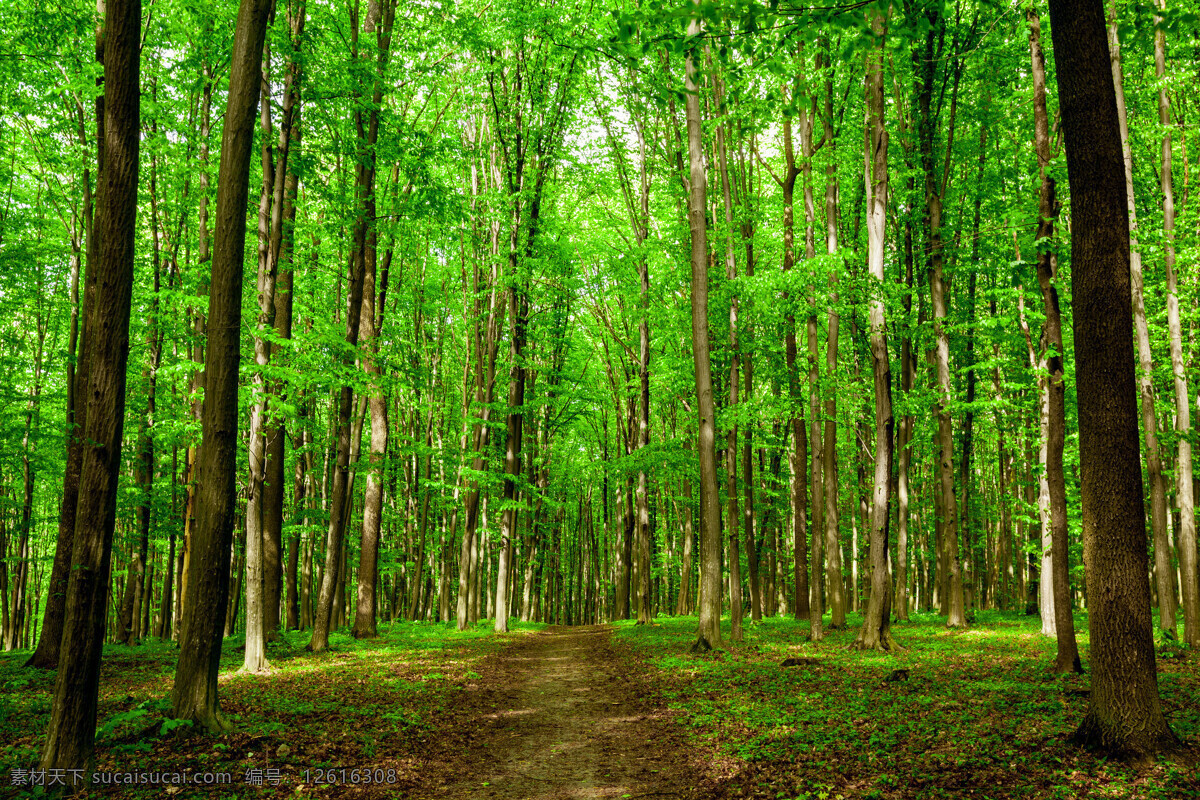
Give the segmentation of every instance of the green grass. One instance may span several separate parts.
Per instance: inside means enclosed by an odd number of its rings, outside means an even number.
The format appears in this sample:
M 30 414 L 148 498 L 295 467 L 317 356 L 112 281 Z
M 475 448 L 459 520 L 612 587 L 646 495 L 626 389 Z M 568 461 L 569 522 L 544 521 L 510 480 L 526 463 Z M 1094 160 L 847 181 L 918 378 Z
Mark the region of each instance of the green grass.
M 862 653 L 849 649 L 862 619 L 852 614 L 847 631 L 829 631 L 821 644 L 807 643 L 808 623 L 777 617 L 746 627 L 745 642 L 709 654 L 691 655 L 686 651 L 697 635 L 695 617 L 658 618 L 650 627 L 618 622 L 619 637 L 656 670 L 663 692 L 691 729 L 696 741 L 731 762 L 739 789 L 749 796 L 777 798 L 907 798 L 1200 797 L 1196 771 L 1165 763 L 1138 771 L 1093 757 L 1066 741 L 1086 710 L 1087 697 L 1070 692 L 1088 688 L 1087 676 L 1056 676 L 1045 670 L 1055 654 L 1054 641 L 1040 635 L 1038 618 L 982 611 L 976 624 L 964 632 L 949 631 L 940 617 L 919 614 L 892 629 L 904 650 L 896 654 Z M 1194 653 L 1187 658 L 1160 658 L 1160 691 L 1173 728 L 1183 741 L 1194 745 L 1200 735 L 1200 678 Z M 1088 643 L 1086 616 L 1080 613 L 1076 622 L 1086 669 Z M 779 665 L 787 657 L 815 659 L 815 664 L 784 668 Z M 908 680 L 885 682 L 895 669 L 908 669 Z
M 235 726 L 231 733 L 218 737 L 201 735 L 185 723 L 171 719 L 168 699 L 178 651 L 173 644 L 151 640 L 135 647 L 105 646 L 99 700 L 96 771 L 118 772 L 140 770 L 232 773 L 230 786 L 183 789 L 172 796 L 182 798 L 289 796 L 298 791 L 304 771 L 320 768 L 392 770 L 400 783 L 412 776 L 421 737 L 428 736 L 457 695 L 479 676 L 480 660 L 503 646 L 508 637 L 494 635 L 488 620 L 460 633 L 450 624 L 406 623 L 381 624 L 379 639 L 357 640 L 340 631 L 330 636 L 330 650 L 317 654 L 304 652 L 310 633 L 293 631 L 267 646 L 272 672 L 265 676 L 240 674 L 242 638 L 228 638 L 223 645 L 220 693 L 222 707 Z M 45 739 L 54 689 L 54 673 L 23 668 L 28 652 L 14 651 L 0 656 L 0 797 L 38 796 L 36 791 L 11 785 L 12 770 L 34 768 Z M 83 796 L 133 798 L 165 797 L 162 786 L 98 788 Z M 251 770 L 280 770 L 278 786 L 246 786 L 244 776 Z M 516 632 L 544 627 L 515 621 L 511 625 Z

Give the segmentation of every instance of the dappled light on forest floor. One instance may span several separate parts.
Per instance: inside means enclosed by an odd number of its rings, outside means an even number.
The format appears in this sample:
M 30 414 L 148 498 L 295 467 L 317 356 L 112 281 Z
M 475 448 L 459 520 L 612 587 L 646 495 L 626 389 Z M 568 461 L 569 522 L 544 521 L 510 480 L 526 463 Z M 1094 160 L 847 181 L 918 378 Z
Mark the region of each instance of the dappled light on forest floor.
M 976 626 L 947 637 L 942 618 L 921 614 L 892 628 L 905 649 L 899 654 L 850 651 L 857 619 L 816 646 L 807 642 L 808 623 L 776 617 L 746 627 L 744 643 L 695 656 L 688 653 L 698 623 L 694 617 L 657 617 L 651 624 L 542 629 L 534 625 L 497 637 L 486 622 L 461 633 L 446 625 L 401 623 L 382 626 L 380 639 L 360 641 L 335 633 L 331 651 L 313 656 L 300 650 L 306 635 L 291 632 L 268 648 L 271 676 L 242 674 L 236 639 L 226 641 L 222 705 L 236 728 L 221 737 L 199 736 L 165 716 L 176 650 L 167 645 L 110 646 L 101 683 L 97 770 L 228 774 L 227 788 L 107 786 L 83 797 L 126 798 L 339 797 L 420 800 L 543 800 L 656 797 L 712 800 L 802 798 L 902 800 L 931 798 L 1177 798 L 1200 792 L 1195 772 L 1166 762 L 1139 770 L 1097 759 L 1067 742 L 1088 704 L 1089 676 L 1048 674 L 1055 642 L 1037 633 L 1038 618 L 980 611 Z M 1 779 L 36 763 L 50 706 L 54 674 L 21 668 L 22 653 L 0 655 Z M 1159 686 L 1172 727 L 1193 747 L 1200 736 L 1200 659 L 1175 644 L 1159 652 Z M 1086 667 L 1089 651 L 1086 633 L 1080 637 Z
M 1200 794 L 1196 772 L 1166 762 L 1141 771 L 1099 759 L 1067 742 L 1087 707 L 1088 675 L 1053 675 L 1045 669 L 1054 656 L 1055 640 L 1038 635 L 1039 618 L 980 611 L 977 625 L 948 637 L 942 617 L 917 613 L 911 622 L 893 623 L 893 633 L 906 649 L 897 655 L 850 651 L 858 617 L 851 615 L 849 630 L 831 633 L 818 646 L 806 642 L 808 624 L 777 617 L 747 627 L 744 644 L 696 657 L 686 652 L 697 630 L 695 617 L 661 618 L 649 627 L 620 624 L 618 638 L 656 669 L 662 690 L 690 728 L 692 743 L 728 766 L 722 791 L 737 797 L 921 798 L 952 797 L 1022 798 L 1126 797 L 1171 798 Z M 1196 660 L 1159 658 L 1159 686 L 1173 729 L 1193 748 L 1200 739 L 1200 665 Z M 1088 652 L 1086 616 L 1079 615 L 1080 644 L 1086 668 Z

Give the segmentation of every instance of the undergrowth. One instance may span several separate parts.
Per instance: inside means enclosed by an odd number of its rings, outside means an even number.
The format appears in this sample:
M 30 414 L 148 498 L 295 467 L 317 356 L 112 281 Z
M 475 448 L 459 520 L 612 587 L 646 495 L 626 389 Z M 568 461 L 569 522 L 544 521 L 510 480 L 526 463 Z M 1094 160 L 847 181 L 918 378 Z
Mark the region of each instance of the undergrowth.
M 745 641 L 706 654 L 689 654 L 697 629 L 696 617 L 660 618 L 647 627 L 618 622 L 619 637 L 656 670 L 662 693 L 692 731 L 696 742 L 728 760 L 729 795 L 771 798 L 1164 798 L 1200 797 L 1197 770 L 1166 762 L 1139 771 L 1095 757 L 1067 741 L 1087 708 L 1088 676 L 1049 674 L 1055 641 L 1040 635 L 1038 617 L 983 611 L 966 631 L 950 631 L 938 616 L 918 614 L 911 621 L 892 625 L 903 650 L 893 654 L 849 650 L 862 619 L 852 614 L 848 630 L 828 631 L 820 644 L 807 643 L 809 624 L 778 616 L 746 627 Z M 1160 694 L 1174 732 L 1188 745 L 1196 745 L 1200 736 L 1200 656 L 1171 648 L 1159 661 Z M 1077 619 L 1080 647 L 1087 667 L 1087 622 L 1082 613 Z M 801 663 L 781 666 L 789 658 Z
M 288 632 L 268 645 L 269 675 L 240 674 L 243 639 L 231 638 L 224 642 L 220 680 L 220 705 L 234 726 L 230 733 L 213 737 L 192 729 L 191 723 L 171 718 L 169 698 L 178 651 L 174 644 L 149 640 L 137 646 L 109 645 L 104 649 L 99 700 L 95 772 L 104 773 L 110 784 L 96 786 L 79 796 L 113 798 L 235 798 L 291 795 L 373 785 L 385 796 L 412 782 L 419 751 L 460 693 L 472 689 L 481 659 L 502 647 L 508 637 L 494 635 L 489 620 L 460 633 L 451 624 L 405 623 L 381 624 L 379 638 L 359 641 L 341 632 L 330 635 L 330 650 L 317 654 L 305 652 L 309 632 Z M 54 689 L 54 673 L 22 667 L 29 653 L 16 651 L 0 655 L 0 797 L 38 797 L 46 787 L 32 785 L 22 771 L 35 770 L 47 730 Z M 180 785 L 178 775 L 189 781 L 214 781 L 213 786 Z M 513 631 L 527 631 L 543 626 L 512 622 Z

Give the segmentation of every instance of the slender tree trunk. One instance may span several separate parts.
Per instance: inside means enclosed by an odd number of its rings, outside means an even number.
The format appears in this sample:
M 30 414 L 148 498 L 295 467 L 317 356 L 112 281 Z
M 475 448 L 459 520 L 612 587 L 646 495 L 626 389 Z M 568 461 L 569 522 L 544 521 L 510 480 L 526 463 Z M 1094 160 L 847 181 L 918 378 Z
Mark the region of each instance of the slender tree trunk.
M 299 154 L 301 105 L 300 96 L 301 62 L 299 51 L 306 19 L 306 9 L 304 0 L 293 0 L 286 14 L 291 43 L 286 71 L 275 169 L 276 195 L 272 208 L 270 248 L 276 274 L 274 298 L 274 328 L 277 339 L 290 340 L 292 336 L 294 237 L 298 180 L 297 160 Z M 263 435 L 265 446 L 265 478 L 262 490 L 262 508 L 264 624 L 267 640 L 275 639 L 279 631 L 282 587 L 283 520 L 285 479 L 286 424 L 280 414 L 273 414 L 266 420 Z M 269 391 L 282 400 L 286 395 L 286 386 L 268 386 Z M 294 568 L 289 578 L 294 581 Z
M 861 649 L 893 650 L 897 646 L 891 634 L 891 580 L 888 550 L 894 417 L 892 411 L 890 359 L 887 345 L 885 307 L 882 291 L 885 279 L 884 252 L 886 228 L 888 179 L 887 150 L 888 141 L 884 121 L 883 57 L 885 42 L 885 21 L 883 12 L 870 11 L 867 18 L 878 44 L 866 57 L 866 120 L 865 187 L 867 198 L 868 251 L 867 264 L 871 282 L 878 284 L 869 301 L 870 347 L 872 356 L 876 427 L 873 486 L 870 519 L 871 590 L 862 628 L 854 644 Z
M 693 513 L 693 492 L 691 479 L 685 474 L 682 479 L 682 495 L 683 499 L 682 530 L 683 535 L 679 590 L 676 614 L 681 615 L 690 614 L 694 605 L 691 589 L 691 580 L 693 569 L 693 556 L 695 535 Z M 683 438 L 685 452 L 691 453 L 692 447 L 690 438 L 686 433 Z
M 1160 182 L 1163 200 L 1164 266 L 1166 274 L 1167 312 L 1171 360 L 1176 406 L 1176 427 L 1178 438 L 1176 462 L 1177 496 L 1180 513 L 1180 527 L 1177 540 L 1184 624 L 1184 642 L 1191 647 L 1200 646 L 1200 588 L 1197 584 L 1197 541 L 1195 516 L 1189 392 L 1182 338 L 1174 229 L 1176 212 L 1175 206 L 1172 161 L 1173 155 L 1171 111 L 1165 81 L 1165 31 L 1161 25 L 1166 0 L 1156 0 L 1157 10 L 1154 37 L 1155 75 L 1159 82 L 1158 99 L 1159 122 L 1162 129 Z
M 4 643 L 4 650 L 9 651 L 21 646 L 21 635 L 27 620 L 27 603 L 31 596 L 28 590 L 32 556 L 30 544 L 30 537 L 33 521 L 34 489 L 36 473 L 33 460 L 34 445 L 30 437 L 40 400 L 47 326 L 43 306 L 39 304 L 35 317 L 33 379 L 25 409 L 21 449 L 21 458 L 23 494 L 19 536 L 16 548 L 17 566 L 12 597 L 12 609 Z M 39 292 L 45 292 L 43 277 L 39 272 L 38 283 Z M 143 544 L 142 562 L 145 558 Z
M 258 267 L 256 287 L 259 308 L 254 346 L 255 373 L 252 380 L 256 396 L 251 411 L 248 447 L 248 493 L 245 518 L 246 530 L 245 560 L 246 630 L 243 670 L 253 674 L 267 671 L 266 644 L 264 499 L 266 442 L 265 437 L 266 417 L 269 411 L 265 372 L 270 360 L 271 344 L 265 333 L 274 326 L 276 273 L 277 263 L 270 254 L 272 203 L 281 203 L 275 192 L 278 165 L 273 156 L 271 105 L 270 46 L 268 41 L 264 44 L 262 80 L 260 95 L 260 131 L 262 174 L 258 220 Z M 278 183 L 281 194 L 283 173 L 280 169 Z
M 943 199 L 948 171 L 939 176 L 934 151 L 936 127 L 932 106 L 934 91 L 935 50 L 934 45 L 938 30 L 946 23 L 936 11 L 930 21 L 932 26 L 926 36 L 921 56 L 917 59 L 919 68 L 918 111 L 918 132 L 921 166 L 925 181 L 925 225 L 928 237 L 927 267 L 934 324 L 937 383 L 936 411 L 938 422 L 937 438 L 939 483 L 941 490 L 941 534 L 940 561 L 945 564 L 947 627 L 966 627 L 964 602 L 962 565 L 959 553 L 959 519 L 957 499 L 954 487 L 954 469 L 952 420 L 949 407 L 953 396 L 950 380 L 947 281 L 945 277 L 942 232 Z
M 516 504 L 517 496 L 516 479 L 521 469 L 526 373 L 524 358 L 529 310 L 528 290 L 526 286 L 518 285 L 509 288 L 509 312 L 512 324 L 510 381 L 508 397 L 504 467 L 504 496 L 505 506 L 501 514 L 501 542 L 497 570 L 495 632 L 508 631 L 509 603 L 508 585 L 517 510 Z M 517 238 L 520 227 L 519 211 L 515 211 L 510 244 L 510 271 L 516 281 L 518 267 Z M 530 240 L 537 225 L 537 200 L 534 199 L 530 213 Z
M 783 272 L 790 272 L 794 266 L 794 190 L 797 177 L 804 175 L 803 185 L 806 217 L 805 242 L 805 256 L 811 259 L 815 253 L 813 247 L 814 212 L 811 180 L 812 134 L 813 115 L 801 107 L 799 122 L 801 139 L 802 167 L 797 167 L 794 153 L 791 118 L 785 118 L 783 124 L 785 172 L 779 182 L 783 195 Z M 791 485 L 791 503 L 793 510 L 793 559 L 794 593 L 793 612 L 798 620 L 810 615 L 808 575 L 808 510 L 807 483 L 794 476 Z M 817 412 L 818 395 L 815 347 L 815 310 L 809 317 L 809 386 L 812 405 L 813 513 L 812 529 L 815 537 L 822 529 L 819 523 L 820 453 L 819 422 Z M 785 346 L 789 393 L 795 408 L 802 408 L 797 363 L 798 352 L 795 315 L 789 310 L 786 317 Z M 804 416 L 793 411 L 791 422 L 794 450 L 792 457 L 798 470 L 807 465 L 809 443 Z M 793 98 L 800 98 L 798 75 L 792 89 Z M 821 550 L 818 542 L 814 540 L 813 556 Z
M 685 57 L 685 113 L 689 158 L 689 193 L 688 214 L 691 248 L 691 293 L 692 345 L 697 399 L 701 521 L 699 607 L 699 639 L 714 647 L 721 645 L 720 617 L 721 613 L 721 527 L 715 451 L 715 420 L 708 323 L 708 244 L 705 218 L 707 203 L 699 95 L 699 74 L 695 52 L 689 51 Z M 698 12 L 689 19 L 687 33 L 688 37 L 698 37 L 702 29 Z M 698 0 L 692 3 L 698 8 Z
M 842 561 L 839 532 L 838 483 L 836 452 L 836 389 L 831 387 L 826 395 L 824 407 L 823 466 L 825 537 L 825 585 L 831 613 L 830 627 L 835 630 L 846 626 Z M 826 358 L 826 374 L 831 377 L 837 374 L 839 322 L 837 287 L 837 267 L 830 269 L 829 284 L 829 304 Z M 825 204 L 826 210 L 826 252 L 832 256 L 838 252 L 838 236 L 837 167 L 832 159 L 827 169 Z M 832 110 L 833 87 L 831 78 L 826 81 L 826 97 L 824 119 L 826 141 L 833 147 Z M 814 640 L 819 639 L 819 616 L 810 633 Z M 819 568 L 820 559 L 814 551 L 814 575 Z M 819 593 L 820 583 L 814 578 L 814 586 Z
M 638 300 L 639 318 L 639 344 L 637 365 L 639 385 L 637 404 L 637 446 L 640 451 L 649 447 L 650 439 L 650 297 L 649 266 L 647 257 L 642 253 L 638 258 L 639 296 Z M 647 491 L 648 478 L 645 469 L 639 469 L 637 481 L 637 529 L 639 580 L 637 588 L 638 598 L 638 624 L 650 623 L 650 584 L 651 568 L 650 539 L 651 535 Z M 634 219 L 635 238 L 640 251 L 649 235 L 649 209 L 650 185 L 644 124 L 634 116 L 633 124 L 639 151 L 639 185 L 637 210 Z
M 1125 181 L 1130 233 L 1130 272 L 1138 361 L 1137 375 L 1145 443 L 1145 457 L 1151 493 L 1151 519 L 1154 547 L 1154 569 L 1157 585 L 1160 630 L 1173 638 L 1176 627 L 1176 594 L 1172 577 L 1171 548 L 1167 530 L 1166 486 L 1158 437 L 1158 423 L 1155 403 L 1156 395 L 1152 379 L 1153 365 L 1145 307 L 1141 252 L 1137 240 L 1136 206 L 1134 201 L 1132 157 L 1127 126 L 1126 109 L 1118 32 L 1114 7 L 1108 31 L 1111 61 L 1125 169 Z
M 246 199 L 255 112 L 259 98 L 263 44 L 273 0 L 242 0 L 235 32 L 218 184 L 217 215 L 208 319 L 202 443 L 197 461 L 197 517 L 188 557 L 186 592 L 181 616 L 180 651 L 172 694 L 173 714 L 214 732 L 230 727 L 220 710 L 217 691 L 224 618 L 229 598 L 229 565 L 236 506 L 237 399 Z
M 365 87 L 357 92 L 358 106 L 354 113 L 358 146 L 358 165 L 356 171 L 357 218 L 355 222 L 348 280 L 346 323 L 346 342 L 353 349 L 359 341 L 364 291 L 364 279 L 367 261 L 374 258 L 375 232 L 375 148 L 378 135 L 379 113 L 384 91 L 384 77 L 390 49 L 395 0 L 370 0 L 361 33 L 375 37 L 376 58 L 369 96 Z M 350 424 L 353 406 L 353 388 L 345 384 L 340 391 L 337 422 L 337 457 L 330 499 L 330 511 L 324 567 L 315 611 L 312 637 L 305 649 L 315 653 L 327 649 L 329 634 L 338 622 L 334 607 L 346 579 L 340 568 L 345 542 L 346 511 L 349 502 L 350 472 L 352 438 Z M 359 53 L 359 21 L 355 17 L 352 22 L 352 59 L 367 59 Z
M 378 558 L 384 495 L 384 477 L 383 470 L 389 438 L 388 401 L 382 386 L 382 368 L 379 356 L 379 345 L 387 294 L 387 268 L 382 272 L 382 281 L 377 290 L 377 234 L 373 226 L 367 233 L 367 245 L 364 253 L 363 296 L 360 314 L 360 332 L 367 345 L 361 358 L 369 381 L 367 402 L 370 415 L 369 456 L 365 486 L 354 621 L 351 633 L 355 638 L 373 638 L 377 636 L 376 587 L 378 580 Z
M 742 640 L 743 607 L 740 569 L 738 491 L 738 424 L 731 425 L 727 435 L 727 510 L 728 541 L 727 554 L 731 608 L 731 639 L 736 642 Z M 727 160 L 726 125 L 721 123 L 716 130 L 716 142 L 726 230 L 725 253 L 726 278 L 732 284 L 737 277 L 733 240 L 733 210 L 730 179 Z M 741 355 L 738 337 L 738 322 L 739 300 L 735 294 L 730 301 L 729 320 L 731 361 L 730 366 L 728 408 L 734 412 L 739 400 L 739 378 Z M 723 104 L 723 90 L 719 80 L 714 79 L 714 95 L 718 105 Z
M 1057 672 L 1082 672 L 1075 636 L 1069 577 L 1065 480 L 1063 470 L 1063 454 L 1065 443 L 1065 355 L 1057 290 L 1054 284 L 1056 262 L 1051 249 L 1047 246 L 1039 249 L 1037 267 L 1039 284 L 1042 293 L 1045 318 L 1043 335 L 1047 370 L 1047 446 L 1046 477 L 1049 490 L 1053 593 L 1057 642 L 1057 657 L 1051 669 Z M 1045 94 L 1045 65 L 1040 36 L 1040 16 L 1034 7 L 1027 8 L 1034 85 L 1035 144 L 1040 171 L 1039 216 L 1036 240 L 1048 243 L 1054 236 L 1054 219 L 1057 215 L 1056 185 L 1049 173 L 1050 151 L 1050 133 Z

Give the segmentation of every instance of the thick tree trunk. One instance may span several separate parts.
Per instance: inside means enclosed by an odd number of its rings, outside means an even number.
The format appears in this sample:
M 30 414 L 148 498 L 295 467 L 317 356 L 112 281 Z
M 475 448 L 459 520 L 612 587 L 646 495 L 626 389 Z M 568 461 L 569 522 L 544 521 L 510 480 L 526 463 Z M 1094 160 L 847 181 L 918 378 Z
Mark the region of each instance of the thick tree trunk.
M 1072 202 L 1072 288 L 1079 397 L 1080 466 L 1086 580 L 1088 586 L 1092 676 L 1089 706 L 1074 739 L 1112 756 L 1147 760 L 1159 753 L 1177 752 L 1180 745 L 1163 715 L 1158 693 L 1149 599 L 1148 558 L 1138 440 L 1129 261 L 1129 233 L 1120 138 L 1102 6 L 1093 0 L 1050 0 L 1050 11 Z
M 242 0 L 235 32 L 218 185 L 217 212 L 208 320 L 202 443 L 197 462 L 196 524 L 188 558 L 186 592 L 181 618 L 180 651 L 172 694 L 173 714 L 210 731 L 226 730 L 229 725 L 220 711 L 217 690 L 224 617 L 229 599 L 230 556 L 236 505 L 237 400 L 246 198 L 255 113 L 259 98 L 263 44 L 273 0 Z
M 86 775 L 92 769 L 102 646 L 108 602 L 108 582 L 117 500 L 124 418 L 129 319 L 133 281 L 140 126 L 139 52 L 141 7 L 139 0 L 109 0 L 105 10 L 102 45 L 104 68 L 104 153 L 96 218 L 97 258 L 92 264 L 97 274 L 85 357 L 90 367 L 85 397 L 88 405 L 79 486 L 79 499 L 62 638 L 51 716 L 39 766 L 45 770 L 84 770 Z

